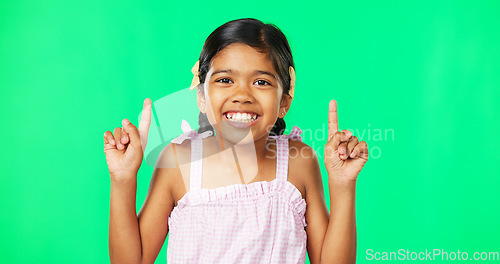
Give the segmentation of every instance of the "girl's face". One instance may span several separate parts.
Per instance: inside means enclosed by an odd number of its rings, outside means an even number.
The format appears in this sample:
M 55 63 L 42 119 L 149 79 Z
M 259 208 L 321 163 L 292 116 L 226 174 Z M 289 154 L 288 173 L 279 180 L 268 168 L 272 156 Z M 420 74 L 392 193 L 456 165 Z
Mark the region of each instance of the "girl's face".
M 201 111 L 205 113 L 214 129 L 227 140 L 234 143 L 250 143 L 268 135 L 280 114 L 287 111 L 291 100 L 287 95 L 282 100 L 283 88 L 278 82 L 278 76 L 268 54 L 260 53 L 252 47 L 241 43 L 233 43 L 221 50 L 212 60 L 212 66 L 207 74 L 204 85 L 205 94 L 204 98 L 199 94 L 198 98 Z

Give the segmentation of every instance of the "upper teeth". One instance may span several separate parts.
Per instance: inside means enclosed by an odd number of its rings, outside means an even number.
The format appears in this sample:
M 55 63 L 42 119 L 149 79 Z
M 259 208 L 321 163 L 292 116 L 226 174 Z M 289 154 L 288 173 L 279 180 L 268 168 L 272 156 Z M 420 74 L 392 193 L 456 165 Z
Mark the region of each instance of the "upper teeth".
M 247 113 L 243 113 L 237 112 L 239 113 L 227 113 L 226 115 L 229 120 L 236 121 L 245 122 L 249 122 L 253 121 L 257 119 L 257 115 L 255 114 Z

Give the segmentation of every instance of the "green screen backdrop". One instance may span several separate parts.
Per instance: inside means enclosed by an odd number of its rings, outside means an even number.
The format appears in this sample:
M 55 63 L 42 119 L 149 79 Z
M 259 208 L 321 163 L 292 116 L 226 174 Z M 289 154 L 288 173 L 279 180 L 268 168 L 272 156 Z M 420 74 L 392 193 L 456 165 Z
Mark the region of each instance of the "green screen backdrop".
M 475 252 L 500 252 L 500 198 L 498 121 L 500 92 L 500 2 L 496 1 L 249 1 L 212 2 L 206 1 L 86 1 L 0 1 L 0 47 L 1 171 L 0 263 L 108 263 L 108 236 L 110 181 L 103 149 L 103 133 L 121 125 L 121 119 L 127 118 L 136 124 L 146 96 L 154 101 L 190 86 L 192 76 L 190 69 L 197 60 L 206 37 L 217 27 L 230 20 L 249 17 L 276 24 L 287 36 L 293 52 L 297 76 L 295 98 L 286 119 L 288 133 L 294 124 L 303 129 L 304 142 L 313 147 L 321 159 L 326 140 L 307 131 L 327 131 L 328 101 L 337 99 L 340 129 L 349 129 L 369 146 L 370 158 L 358 178 L 356 204 L 358 234 L 357 263 L 428 263 L 428 259 L 386 261 L 371 259 L 369 252 L 393 252 L 401 249 L 416 253 L 438 249 L 448 253 L 467 252 L 470 260 Z M 137 213 L 146 197 L 153 167 L 143 163 L 138 176 Z M 328 175 L 321 160 L 326 199 L 329 207 Z M 155 263 L 166 263 L 166 241 Z M 174 133 L 181 134 L 180 122 Z M 432 262 L 448 262 L 437 258 Z

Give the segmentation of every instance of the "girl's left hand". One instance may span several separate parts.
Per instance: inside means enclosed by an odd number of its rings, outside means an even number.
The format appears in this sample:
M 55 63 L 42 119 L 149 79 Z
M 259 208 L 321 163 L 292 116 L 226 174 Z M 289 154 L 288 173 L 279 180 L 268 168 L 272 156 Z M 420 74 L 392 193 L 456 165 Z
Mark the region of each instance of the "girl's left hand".
M 337 105 L 335 100 L 331 100 L 329 107 L 329 136 L 328 141 L 325 146 L 325 164 L 329 177 L 330 181 L 338 180 L 355 182 L 359 173 L 368 159 L 368 150 L 367 143 L 364 141 L 359 142 L 356 136 L 352 136 L 352 133 L 348 130 L 343 130 L 339 133 L 338 128 Z

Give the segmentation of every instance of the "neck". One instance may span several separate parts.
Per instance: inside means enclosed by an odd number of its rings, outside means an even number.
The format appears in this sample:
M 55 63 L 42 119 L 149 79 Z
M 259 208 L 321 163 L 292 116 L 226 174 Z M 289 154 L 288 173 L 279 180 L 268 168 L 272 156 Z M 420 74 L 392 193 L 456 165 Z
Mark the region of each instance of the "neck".
M 268 135 L 264 135 L 256 140 L 245 140 L 247 137 L 239 142 L 231 141 L 217 133 L 215 137 L 211 137 L 213 149 L 217 155 L 221 165 L 219 168 L 222 171 L 230 167 L 237 169 L 237 174 L 239 176 L 241 183 L 248 183 L 258 178 L 259 173 L 266 175 L 262 170 L 270 163 L 276 160 L 276 147 L 271 146 L 274 144 L 268 144 Z
M 237 163 L 247 163 L 244 161 L 254 161 L 257 157 L 257 161 L 264 160 L 268 156 L 271 149 L 268 145 L 268 135 L 265 135 L 256 140 L 247 140 L 246 143 L 244 139 L 242 142 L 233 142 L 223 137 L 219 134 L 214 137 L 215 144 L 218 152 L 222 152 L 227 150 L 231 150 Z

